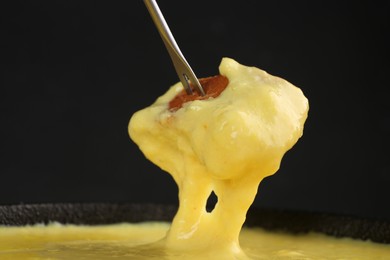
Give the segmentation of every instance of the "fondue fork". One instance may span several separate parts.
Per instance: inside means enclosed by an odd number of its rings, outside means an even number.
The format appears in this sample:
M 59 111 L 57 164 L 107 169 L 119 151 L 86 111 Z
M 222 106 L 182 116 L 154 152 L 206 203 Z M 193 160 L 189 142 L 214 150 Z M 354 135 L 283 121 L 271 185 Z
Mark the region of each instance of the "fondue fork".
M 204 97 L 205 93 L 195 74 L 181 52 L 158 6 L 155 0 L 143 0 L 152 18 L 154 23 L 157 28 L 162 39 L 167 49 L 179 78 L 188 95 L 191 95 L 193 92 L 191 87 L 191 83 L 197 89 L 199 93 Z

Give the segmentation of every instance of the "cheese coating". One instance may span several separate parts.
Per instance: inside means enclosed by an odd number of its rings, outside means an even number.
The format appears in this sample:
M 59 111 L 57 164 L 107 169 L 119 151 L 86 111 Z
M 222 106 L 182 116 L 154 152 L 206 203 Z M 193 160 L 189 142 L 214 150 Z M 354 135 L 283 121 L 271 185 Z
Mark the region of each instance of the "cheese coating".
M 283 79 L 273 76 L 258 68 L 245 66 L 229 58 L 223 58 L 219 68 L 220 74 L 227 77 L 229 82 L 226 88 L 218 97 L 205 100 L 196 100 L 185 103 L 180 109 L 174 111 L 168 110 L 168 104 L 183 88 L 180 82 L 174 85 L 152 105 L 135 113 L 129 122 L 129 133 L 131 138 L 149 160 L 172 175 L 179 188 L 179 208 L 165 240 L 166 246 L 179 250 L 217 248 L 227 250 L 237 257 L 242 255 L 238 239 L 247 211 L 255 198 L 260 181 L 265 177 L 273 174 L 278 170 L 283 156 L 297 141 L 303 135 L 303 128 L 308 112 L 308 101 L 300 89 Z M 219 199 L 212 212 L 207 212 L 205 208 L 208 198 L 213 190 Z

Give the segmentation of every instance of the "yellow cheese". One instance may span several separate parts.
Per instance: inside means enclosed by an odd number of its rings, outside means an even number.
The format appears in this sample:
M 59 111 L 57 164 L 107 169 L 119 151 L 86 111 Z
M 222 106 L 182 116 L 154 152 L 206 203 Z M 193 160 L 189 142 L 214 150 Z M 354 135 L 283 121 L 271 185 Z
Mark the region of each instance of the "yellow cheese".
M 225 90 L 216 98 L 191 101 L 184 104 L 182 108 L 175 111 L 169 110 L 169 103 L 183 88 L 180 82 L 173 86 L 152 105 L 134 114 L 129 122 L 129 134 L 148 159 L 172 175 L 179 188 L 179 208 L 165 241 L 165 245 L 169 248 L 179 250 L 219 250 L 230 252 L 232 256 L 244 257 L 239 245 L 238 237 L 247 212 L 255 197 L 260 181 L 278 170 L 282 157 L 297 141 L 302 136 L 304 123 L 308 112 L 308 102 L 301 90 L 285 80 L 271 75 L 257 68 L 244 66 L 229 58 L 224 58 L 219 66 L 220 74 L 228 78 L 229 83 Z M 207 200 L 213 190 L 219 199 L 212 213 L 205 210 Z
M 390 246 L 349 239 L 338 239 L 319 234 L 295 235 L 267 232 L 258 228 L 242 228 L 246 213 L 254 199 L 260 181 L 278 170 L 282 157 L 301 137 L 308 110 L 308 102 L 300 90 L 284 80 L 270 75 L 259 69 L 241 65 L 231 59 L 224 58 L 220 66 L 220 73 L 229 79 L 229 84 L 219 97 L 206 100 L 198 100 L 185 103 L 182 108 L 174 111 L 169 109 L 168 104 L 182 89 L 180 82 L 173 86 L 151 106 L 134 114 L 129 125 L 130 136 L 150 160 L 171 174 L 178 185 L 180 206 L 172 223 L 158 223 L 124 224 L 93 226 L 81 226 L 54 224 L 19 227 L 0 227 L 0 260 L 86 259 L 135 259 L 139 260 L 154 259 L 186 260 L 211 259 L 215 260 L 242 259 L 389 259 Z M 212 212 L 207 212 L 205 208 L 207 199 L 213 190 L 218 197 L 218 202 Z
M 232 259 L 225 251 L 211 250 L 188 250 L 179 252 L 168 249 L 158 242 L 164 237 L 169 228 L 169 223 L 143 223 L 139 224 L 122 224 L 95 226 L 81 226 L 52 224 L 47 226 L 41 225 L 21 227 L 0 227 L 0 260 L 7 260 L 102 260 L 106 259 L 129 260 L 150 260 L 155 259 L 184 260 L 221 260 Z M 350 260 L 365 259 L 369 260 L 376 259 L 389 259 L 390 251 L 390 246 L 388 245 L 349 239 L 339 239 L 318 234 L 296 235 L 290 235 L 281 233 L 267 232 L 258 228 L 243 228 L 240 237 L 240 244 L 244 251 L 250 259 L 284 260 L 291 259 L 308 259 L 313 260 L 328 259 L 341 259 Z

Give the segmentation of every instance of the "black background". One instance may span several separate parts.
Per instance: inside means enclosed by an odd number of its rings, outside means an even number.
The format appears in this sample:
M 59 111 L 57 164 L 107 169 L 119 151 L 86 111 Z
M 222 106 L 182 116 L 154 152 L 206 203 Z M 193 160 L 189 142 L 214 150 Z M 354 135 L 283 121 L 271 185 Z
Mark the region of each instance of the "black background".
M 129 138 L 127 131 L 128 121 L 134 112 L 149 105 L 178 80 L 168 55 L 142 0 L 110 1 L 58 1 L 3 1 L 0 5 L 0 20 L 0 204 L 55 202 L 142 202 L 177 203 L 177 188 L 171 177 L 145 159 L 137 147 Z M 230 57 L 245 65 L 255 66 L 288 80 L 302 89 L 311 104 L 303 138 L 287 153 L 277 174 L 262 181 L 254 206 L 321 211 L 390 219 L 390 171 L 388 147 L 390 130 L 389 99 L 386 90 L 389 86 L 389 1 L 257 1 L 228 1 L 216 0 L 178 1 L 160 0 L 159 4 L 183 53 L 199 77 L 215 75 L 222 57 Z

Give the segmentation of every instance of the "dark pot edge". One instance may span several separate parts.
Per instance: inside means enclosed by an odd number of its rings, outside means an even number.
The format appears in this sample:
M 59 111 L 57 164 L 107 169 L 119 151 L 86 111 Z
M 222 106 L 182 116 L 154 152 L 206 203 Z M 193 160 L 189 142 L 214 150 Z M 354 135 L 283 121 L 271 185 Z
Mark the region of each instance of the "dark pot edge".
M 174 205 L 154 204 L 114 203 L 48 203 L 46 204 L 30 204 L 10 205 L 0 206 L 0 225 L 13 226 L 18 226 L 44 223 L 57 222 L 65 224 L 87 224 L 91 225 L 108 224 L 127 222 L 134 223 L 148 221 L 172 221 L 178 207 Z M 295 234 L 313 232 L 317 232 L 336 237 L 348 237 L 363 240 L 368 240 L 379 243 L 390 243 L 390 221 L 386 220 L 361 218 L 360 217 L 325 213 L 301 211 L 271 209 L 269 208 L 252 208 L 248 212 L 245 226 L 255 226 L 272 231 L 281 231 Z

